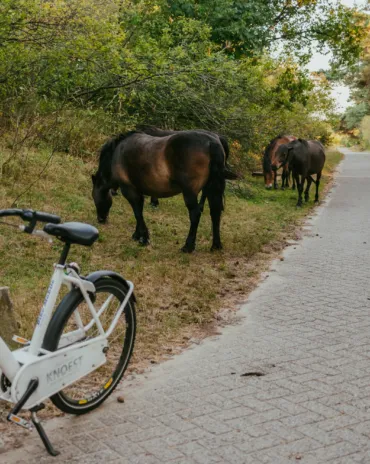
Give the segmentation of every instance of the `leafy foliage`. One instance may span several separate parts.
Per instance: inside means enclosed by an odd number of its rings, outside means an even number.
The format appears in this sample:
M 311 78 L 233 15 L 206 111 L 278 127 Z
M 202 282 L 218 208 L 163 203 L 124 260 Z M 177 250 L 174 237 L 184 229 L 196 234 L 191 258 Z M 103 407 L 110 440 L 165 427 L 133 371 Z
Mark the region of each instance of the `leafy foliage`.
M 215 0 L 211 2 L 207 0 L 176 0 L 169 2 L 170 14 L 204 20 L 212 26 L 212 40 L 223 47 L 235 56 L 259 54 L 265 50 L 272 50 L 277 43 L 285 43 L 287 51 L 293 49 L 298 53 L 305 55 L 310 53 L 315 42 L 321 50 L 330 48 L 338 62 L 352 62 L 358 55 L 361 49 L 361 40 L 363 33 L 357 12 L 343 5 L 337 0 L 255 0 L 251 2 L 236 0 Z
M 357 105 L 352 106 L 347 109 L 344 117 L 346 128 L 350 130 L 357 128 L 359 128 L 362 120 L 369 112 L 369 104 L 366 102 L 362 102 Z
M 41 139 L 71 153 L 92 153 L 99 145 L 103 137 L 115 131 L 134 127 L 138 122 L 178 129 L 200 127 L 221 132 L 240 143 L 245 150 L 256 151 L 278 132 L 294 132 L 301 136 L 326 137 L 333 111 L 327 82 L 321 78 L 312 78 L 302 71 L 292 53 L 283 52 L 282 58 L 271 58 L 268 53 L 281 41 L 300 58 L 310 52 L 312 41 L 316 40 L 320 47 L 329 46 L 339 61 L 350 62 L 356 54 L 361 33 L 359 16 L 356 12 L 339 5 L 336 0 L 257 0 L 253 2 L 230 0 L 177 0 L 169 2 L 161 0 L 18 0 L 3 0 L 0 5 L 0 128 L 9 144 L 19 147 L 26 139 L 30 144 Z
M 355 66 L 350 66 L 344 69 L 341 76 L 351 88 L 351 97 L 354 102 L 352 106 L 347 109 L 343 119 L 343 128 L 348 131 L 352 131 L 352 135 L 359 132 L 366 146 L 369 146 L 369 134 L 370 98 L 370 27 L 368 26 L 364 28 L 365 36 L 362 45 L 362 50 L 359 63 Z M 360 131 L 355 130 L 360 129 Z

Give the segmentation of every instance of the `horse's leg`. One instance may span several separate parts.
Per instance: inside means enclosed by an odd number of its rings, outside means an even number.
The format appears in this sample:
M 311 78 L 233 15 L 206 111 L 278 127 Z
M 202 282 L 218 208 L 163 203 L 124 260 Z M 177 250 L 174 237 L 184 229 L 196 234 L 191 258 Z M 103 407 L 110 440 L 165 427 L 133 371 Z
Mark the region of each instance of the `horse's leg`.
M 277 189 L 278 188 L 277 179 L 277 170 L 275 170 L 274 173 L 274 189 Z
M 288 166 L 286 164 L 284 168 L 285 174 L 285 188 L 288 188 L 289 186 L 290 171 Z
M 118 195 L 118 193 L 119 185 L 114 185 L 113 187 L 112 185 L 111 192 L 112 196 L 114 196 Z
M 302 205 L 302 197 L 303 189 L 304 178 L 303 174 L 301 177 L 302 181 L 300 183 L 300 176 L 299 174 L 295 175 L 298 192 L 298 198 L 297 207 L 301 207 Z
M 292 190 L 294 191 L 296 188 L 296 180 L 293 172 L 292 171 L 291 169 L 290 172 L 292 172 Z
M 207 197 L 206 189 L 204 188 L 202 191 L 201 198 L 199 204 L 200 209 L 201 213 L 203 213 L 205 201 L 206 201 Z
M 157 198 L 153 197 L 151 197 L 150 206 L 154 208 L 157 208 L 159 206 L 159 202 Z
M 221 216 L 223 208 L 223 199 L 222 195 L 215 194 L 217 195 L 212 195 L 208 196 L 208 201 L 210 209 L 210 213 L 212 221 L 212 226 L 213 240 L 212 244 L 211 251 L 218 250 L 222 249 L 222 245 L 220 235 L 220 224 Z
M 281 189 L 284 190 L 285 188 L 285 182 L 286 176 L 285 169 L 283 169 L 282 174 L 282 184 Z
M 317 175 L 316 183 L 316 187 L 315 202 L 316 204 L 319 200 L 319 188 L 321 176 L 322 173 L 320 171 Z
M 132 236 L 133 239 L 139 241 L 140 244 L 145 245 L 149 245 L 149 232 L 145 223 L 143 215 L 144 200 L 144 196 L 140 194 L 134 189 L 126 185 L 122 184 L 121 187 L 121 191 L 123 195 L 129 202 L 133 210 L 136 220 L 136 228 L 134 233 Z
M 310 187 L 312 183 L 312 178 L 313 177 L 309 176 L 307 178 L 307 186 L 305 192 L 305 202 L 308 202 L 309 198 L 309 193 Z
M 188 208 L 189 214 L 190 224 L 190 228 L 188 236 L 185 244 L 181 250 L 186 253 L 190 253 L 194 251 L 195 247 L 196 237 L 198 227 L 201 215 L 200 205 L 198 204 L 197 195 L 192 192 L 184 192 L 183 195 L 186 206 Z

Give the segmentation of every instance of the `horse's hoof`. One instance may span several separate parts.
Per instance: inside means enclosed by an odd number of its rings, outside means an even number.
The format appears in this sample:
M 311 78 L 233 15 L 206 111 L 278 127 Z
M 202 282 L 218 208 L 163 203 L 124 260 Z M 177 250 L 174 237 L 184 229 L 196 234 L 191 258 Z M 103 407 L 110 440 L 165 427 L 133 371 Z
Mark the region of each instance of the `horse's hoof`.
M 139 240 L 139 244 L 142 246 L 146 246 L 150 244 L 150 243 L 149 239 L 144 237 L 140 237 Z
M 219 244 L 213 244 L 210 251 L 213 252 L 213 251 L 222 250 L 223 248 L 222 244 L 221 243 Z
M 154 209 L 157 209 L 159 206 L 159 204 L 154 203 L 150 203 L 150 207 Z
M 317 200 L 316 198 L 314 201 L 315 204 L 318 204 L 319 202 L 318 198 Z
M 299 208 L 303 207 L 302 206 L 302 203 L 297 203 L 296 207 Z
M 281 187 L 281 191 L 282 189 L 284 192 L 285 188 L 286 187 Z
M 140 235 L 135 232 L 134 232 L 132 236 L 132 239 L 135 241 L 139 241 L 140 239 Z
M 186 245 L 182 247 L 181 250 L 184 253 L 188 253 L 188 254 L 192 253 L 195 249 L 195 247 L 193 246 L 188 246 Z

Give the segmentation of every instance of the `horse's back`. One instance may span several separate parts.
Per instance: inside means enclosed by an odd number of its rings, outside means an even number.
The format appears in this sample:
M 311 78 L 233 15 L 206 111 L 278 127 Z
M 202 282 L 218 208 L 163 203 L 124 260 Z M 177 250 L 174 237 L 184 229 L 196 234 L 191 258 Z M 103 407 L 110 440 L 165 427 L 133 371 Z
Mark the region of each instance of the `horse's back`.
M 193 151 L 195 148 L 208 152 L 211 142 L 214 142 L 220 144 L 220 140 L 218 136 L 209 132 L 203 131 L 182 131 L 176 133 L 169 137 L 168 144 L 169 147 L 175 147 L 182 150 L 187 151 Z

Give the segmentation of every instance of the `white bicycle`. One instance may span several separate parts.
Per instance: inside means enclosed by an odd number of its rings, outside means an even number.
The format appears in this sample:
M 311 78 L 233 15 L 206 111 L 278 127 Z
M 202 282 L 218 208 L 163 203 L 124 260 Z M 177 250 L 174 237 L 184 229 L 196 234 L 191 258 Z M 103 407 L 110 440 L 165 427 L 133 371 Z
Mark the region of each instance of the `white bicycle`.
M 23 346 L 12 352 L 0 336 L 0 398 L 15 405 L 7 417 L 9 421 L 31 430 L 33 423 L 49 453 L 55 457 L 59 453 L 52 446 L 36 414 L 45 407 L 43 403 L 48 398 L 62 411 L 73 414 L 84 414 L 96 408 L 111 394 L 122 378 L 133 351 L 136 329 L 135 300 L 132 283 L 116 273 L 109 271 L 96 271 L 86 277 L 81 276 L 77 263 L 65 264 L 72 243 L 90 247 L 98 238 L 98 230 L 91 225 L 75 222 L 61 224 L 61 219 L 57 216 L 31 210 L 9 209 L 0 211 L 0 217 L 18 216 L 28 224 L 16 227 L 27 233 L 50 239 L 52 235 L 65 243 L 58 264 L 54 264 L 54 272 L 30 342 L 16 335 L 12 339 Z M 31 422 L 17 415 L 22 408 L 31 411 Z M 67 293 L 57 300 L 63 285 L 67 286 Z M 36 229 L 37 222 L 47 223 L 41 231 Z

